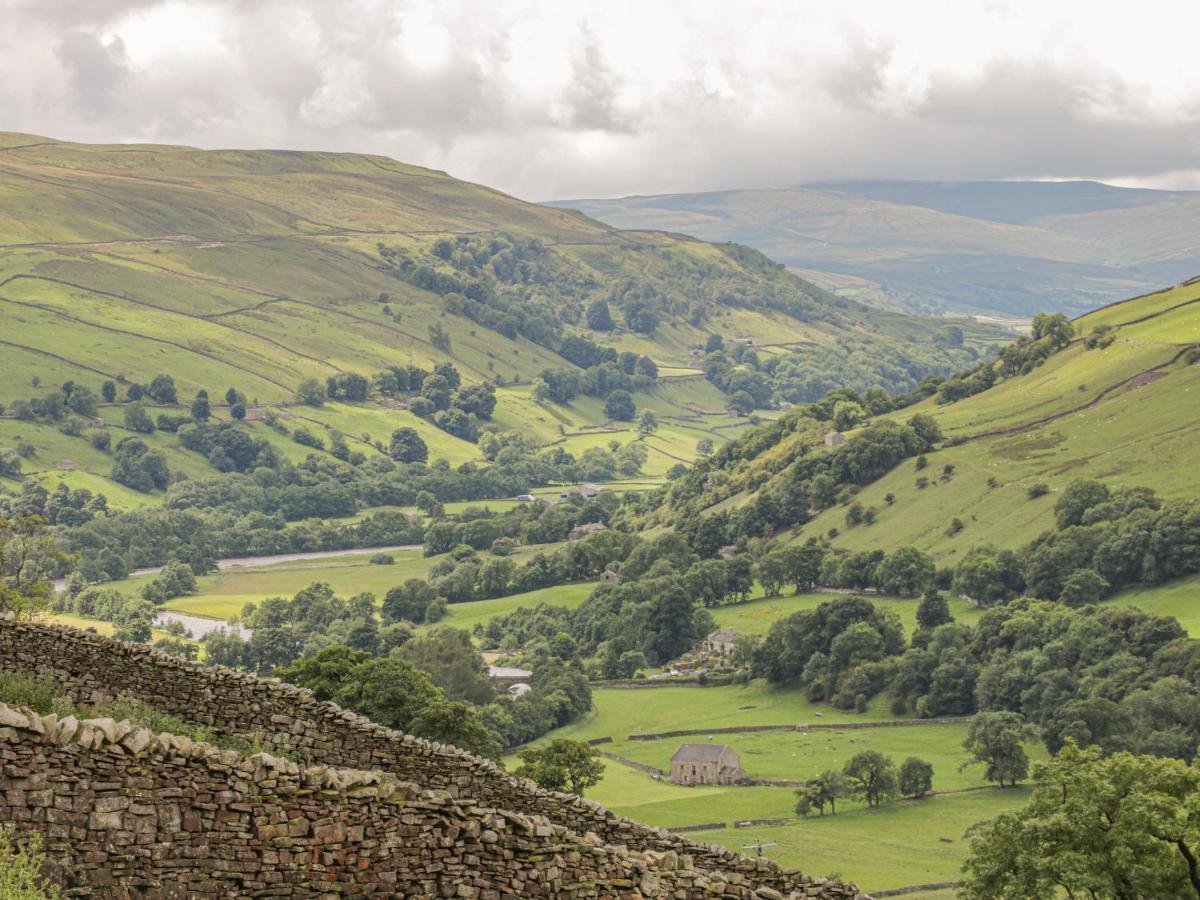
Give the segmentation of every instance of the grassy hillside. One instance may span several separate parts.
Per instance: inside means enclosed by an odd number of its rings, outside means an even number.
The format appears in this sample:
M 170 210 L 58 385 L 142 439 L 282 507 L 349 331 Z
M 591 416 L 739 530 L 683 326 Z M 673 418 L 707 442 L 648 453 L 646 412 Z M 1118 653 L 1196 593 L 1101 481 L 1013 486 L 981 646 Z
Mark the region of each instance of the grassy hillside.
M 836 530 L 832 545 L 852 550 L 889 548 L 909 543 L 933 555 L 940 565 L 951 564 L 970 547 L 987 541 L 1014 550 L 1053 526 L 1053 506 L 1060 491 L 1077 478 L 1097 478 L 1113 486 L 1151 487 L 1163 498 L 1195 497 L 1200 477 L 1200 419 L 1193 413 L 1200 390 L 1200 369 L 1193 349 L 1200 345 L 1200 281 L 1195 281 L 1102 308 L 1074 321 L 1078 339 L 1030 372 L 1000 381 L 988 390 L 942 406 L 934 397 L 884 416 L 901 423 L 917 413 L 934 417 L 946 438 L 937 449 L 926 454 L 922 469 L 910 458 L 789 533 L 797 542 Z M 709 513 L 743 507 L 753 501 L 763 481 L 799 454 L 828 452 L 820 443 L 825 427 L 811 423 L 790 433 L 749 463 L 740 463 L 728 472 L 734 485 L 746 485 L 708 508 Z M 876 523 L 848 528 L 846 516 L 851 501 L 876 510 Z M 1098 327 L 1109 327 L 1112 343 L 1088 349 L 1084 339 Z M 957 517 L 964 527 L 952 535 L 947 528 Z M 1048 488 L 1038 496 L 1030 496 L 1035 484 Z
M 732 240 L 752 245 L 822 286 L 879 306 L 923 311 L 948 310 L 1022 320 L 1047 309 L 1079 313 L 1098 305 L 1200 272 L 1200 245 L 1190 224 L 1200 211 L 1200 194 L 1118 188 L 1091 182 L 933 182 L 869 181 L 816 184 L 803 187 L 568 201 L 554 205 L 572 207 L 618 227 L 671 229 L 711 240 Z
M 501 385 L 495 422 L 546 443 L 573 439 L 571 433 L 605 422 L 601 400 L 582 396 L 569 406 L 533 402 L 528 386 L 544 368 L 578 369 L 556 351 L 570 335 L 584 335 L 603 347 L 647 355 L 663 368 L 661 383 L 636 399 L 639 406 L 684 419 L 651 440 L 654 475 L 693 455 L 694 441 L 723 425 L 724 396 L 704 380 L 692 350 L 714 332 L 775 349 L 885 342 L 927 365 L 958 365 L 966 357 L 937 343 L 944 323 L 870 310 L 795 278 L 752 251 L 656 232 L 622 232 L 572 211 L 537 206 L 446 175 L 377 156 L 273 151 L 206 151 L 170 146 L 91 146 L 7 133 L 0 137 L 0 403 L 10 406 L 72 380 L 98 393 L 102 381 L 145 384 L 159 372 L 173 376 L 182 404 L 204 388 L 218 407 L 228 386 L 243 392 L 250 405 L 292 406 L 299 382 L 352 372 L 369 377 L 388 366 L 454 363 L 468 384 L 486 381 Z M 295 411 L 313 426 L 383 440 L 398 425 L 414 426 L 431 446 L 431 456 L 457 464 L 481 456 L 474 447 L 401 410 L 385 410 L 371 403 Z M 75 464 L 68 483 L 96 487 L 112 466 L 81 442 L 34 423 L 0 420 L 0 447 L 26 441 L 38 450 L 23 468 L 42 477 L 65 459 Z M 156 435 L 173 468 L 192 477 L 203 474 L 203 462 Z M 584 313 L 590 301 L 607 298 L 612 303 L 613 329 L 590 331 Z M 1000 333 L 966 323 L 967 346 L 994 343 Z M 119 427 L 121 410 L 103 407 L 101 416 Z M 120 505 L 140 499 L 108 486 Z M 273 440 L 265 428 L 248 424 L 257 436 Z M 632 322 L 647 310 L 658 323 Z M 301 450 L 283 439 L 290 456 Z

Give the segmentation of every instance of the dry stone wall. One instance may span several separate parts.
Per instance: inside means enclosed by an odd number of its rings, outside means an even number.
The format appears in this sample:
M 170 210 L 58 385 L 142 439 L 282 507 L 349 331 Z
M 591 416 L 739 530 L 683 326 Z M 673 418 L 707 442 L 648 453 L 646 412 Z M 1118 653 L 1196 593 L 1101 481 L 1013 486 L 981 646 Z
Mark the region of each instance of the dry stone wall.
M 85 868 L 116 846 L 123 850 L 105 863 L 122 886 L 141 871 L 149 887 L 130 896 L 228 896 L 240 892 L 288 896 L 322 892 L 311 872 L 327 872 L 337 893 L 388 893 L 388 881 L 357 880 L 363 871 L 414 875 L 412 896 L 453 896 L 432 874 L 479 867 L 488 888 L 458 896 L 775 896 L 854 897 L 854 888 L 791 872 L 619 817 L 586 799 L 550 792 L 511 777 L 488 760 L 384 728 L 291 685 L 177 659 L 143 647 L 56 626 L 0 621 L 0 668 L 51 675 L 72 699 L 83 704 L 125 696 L 230 734 L 254 738 L 304 759 L 306 769 L 264 756 L 248 759 L 107 722 L 73 731 L 67 719 L 45 727 L 45 720 L 9 710 L 0 724 L 0 817 L 30 828 L 55 827 L 50 837 L 73 848 L 68 861 Z M 510 822 L 510 832 L 493 829 L 497 858 L 514 864 L 502 869 L 479 856 L 480 837 L 460 845 L 479 822 Z M 383 797 L 379 784 L 416 783 L 433 792 L 416 796 L 409 787 Z M 189 834 L 217 840 L 216 856 L 200 855 Z M 576 867 L 568 871 L 555 862 L 553 877 L 539 868 L 547 855 Z M 628 874 L 616 879 L 600 858 L 618 859 Z M 271 845 L 284 831 L 261 827 L 289 825 L 286 846 Z M 187 783 L 197 792 L 183 803 L 174 792 Z M 649 868 L 659 873 L 643 886 L 635 874 Z M 661 875 L 686 864 L 687 876 Z M 241 879 L 231 894 L 226 878 Z M 352 787 L 339 786 L 352 770 Z

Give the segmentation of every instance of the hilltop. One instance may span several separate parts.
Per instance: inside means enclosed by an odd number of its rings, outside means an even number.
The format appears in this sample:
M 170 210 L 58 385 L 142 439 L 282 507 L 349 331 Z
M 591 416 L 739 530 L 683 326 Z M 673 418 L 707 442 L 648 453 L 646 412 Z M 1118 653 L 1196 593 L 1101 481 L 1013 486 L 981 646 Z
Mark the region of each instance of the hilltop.
M 114 403 L 84 404 L 94 428 L 120 427 L 129 393 L 163 374 L 174 380 L 175 402 L 144 397 L 152 416 L 179 417 L 200 389 L 209 392 L 214 420 L 228 419 L 230 388 L 252 412 L 240 427 L 294 461 L 324 449 L 298 446 L 260 422 L 265 407 L 286 411 L 310 430 L 337 432 L 367 458 L 379 454 L 396 426 L 415 428 L 437 457 L 454 464 L 485 458 L 475 443 L 481 430 L 516 431 L 537 445 L 565 442 L 577 452 L 612 439 L 626 444 L 638 435 L 604 410 L 606 394 L 623 388 L 665 421 L 648 441 L 651 475 L 693 457 L 697 439 L 724 440 L 726 428 L 731 379 L 706 379 L 698 348 L 713 334 L 763 357 L 736 361 L 753 381 L 770 360 L 810 351 L 826 372 L 854 356 L 844 381 L 906 390 L 926 374 L 958 369 L 1005 336 L 1000 330 L 966 320 L 957 323 L 872 310 L 799 279 L 753 250 L 654 231 L 621 231 L 575 212 L 539 206 L 436 172 L 377 156 L 283 151 L 206 151 L 176 146 L 72 144 L 25 134 L 0 134 L 0 356 L 3 447 L 30 447 L 25 473 L 105 492 L 120 506 L 146 499 L 107 480 L 112 458 L 75 428 L 10 418 L 19 401 L 37 403 L 62 386 L 83 386 L 99 399 L 103 382 L 112 382 Z M 494 410 L 463 403 L 447 423 L 428 411 L 406 409 L 428 372 L 449 362 L 464 386 L 493 385 Z M 195 478 L 213 472 L 206 462 L 161 431 L 141 439 L 164 454 L 173 471 Z M 299 384 L 309 379 L 352 385 L 329 403 L 296 409 Z M 549 370 L 581 384 L 547 402 L 536 382 Z M 380 386 L 379 375 L 399 367 L 415 373 L 412 385 Z M 760 408 L 771 406 L 772 385 L 764 374 L 753 399 Z M 605 436 L 572 441 L 572 434 L 606 425 Z M 806 383 L 789 388 L 802 394 L 824 390 Z
M 554 206 L 575 208 L 618 227 L 668 229 L 715 241 L 732 240 L 753 246 L 819 285 L 877 306 L 929 313 L 947 311 L 1021 320 L 1048 309 L 1078 315 L 1096 306 L 1186 278 L 1200 271 L 1200 245 L 1191 226 L 1200 213 L 1200 193 L 1121 188 L 1094 182 L 846 181 L 781 188 L 554 202 Z

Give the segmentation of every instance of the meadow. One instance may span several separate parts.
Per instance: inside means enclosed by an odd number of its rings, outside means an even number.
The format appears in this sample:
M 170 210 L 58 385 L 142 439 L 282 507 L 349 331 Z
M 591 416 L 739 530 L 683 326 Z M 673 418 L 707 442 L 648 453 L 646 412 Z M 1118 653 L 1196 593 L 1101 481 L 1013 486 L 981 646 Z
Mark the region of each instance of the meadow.
M 679 786 L 606 758 L 603 779 L 587 795 L 620 813 L 653 825 L 673 828 L 724 821 L 725 829 L 696 832 L 689 836 L 740 851 L 749 844 L 775 842 L 763 854 L 783 864 L 821 875 L 837 873 L 871 890 L 956 880 L 967 850 L 963 835 L 971 825 L 1022 804 L 1029 794 L 1024 788 L 1000 790 L 986 784 L 980 764 L 969 765 L 962 744 L 968 727 L 962 723 L 775 732 L 714 734 L 710 740 L 733 746 L 749 776 L 773 780 L 804 780 L 828 768 L 840 768 L 854 753 L 877 749 L 900 763 L 911 754 L 933 763 L 935 791 L 951 792 L 916 800 L 898 800 L 872 810 L 855 800 L 840 802 L 837 815 L 796 817 L 794 788 L 767 786 Z M 581 720 L 553 733 L 550 737 L 613 738 L 598 749 L 668 770 L 670 756 L 681 742 L 706 742 L 708 735 L 631 742 L 629 735 L 666 731 L 776 724 L 884 723 L 893 720 L 884 697 L 876 697 L 862 714 L 808 702 L 800 691 L 772 689 L 759 680 L 745 685 L 594 690 L 595 709 Z M 787 819 L 784 824 L 735 828 L 733 823 L 761 819 Z M 1040 744 L 1030 743 L 1026 749 L 1034 761 L 1046 755 Z

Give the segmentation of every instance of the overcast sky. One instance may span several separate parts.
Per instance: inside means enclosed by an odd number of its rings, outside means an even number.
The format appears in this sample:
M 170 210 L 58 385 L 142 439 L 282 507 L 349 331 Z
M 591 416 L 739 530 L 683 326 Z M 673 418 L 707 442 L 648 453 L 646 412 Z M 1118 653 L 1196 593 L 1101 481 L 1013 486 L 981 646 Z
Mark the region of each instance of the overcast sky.
M 184 143 L 206 147 L 261 147 L 369 151 L 436 168 L 534 200 L 777 185 L 846 177 L 982 178 L 1093 178 L 1127 184 L 1200 188 L 1200 3 L 1190 0 L 1064 2 L 1060 0 L 870 0 L 776 3 L 694 0 L 476 0 L 0 0 L 0 128 L 78 140 Z

